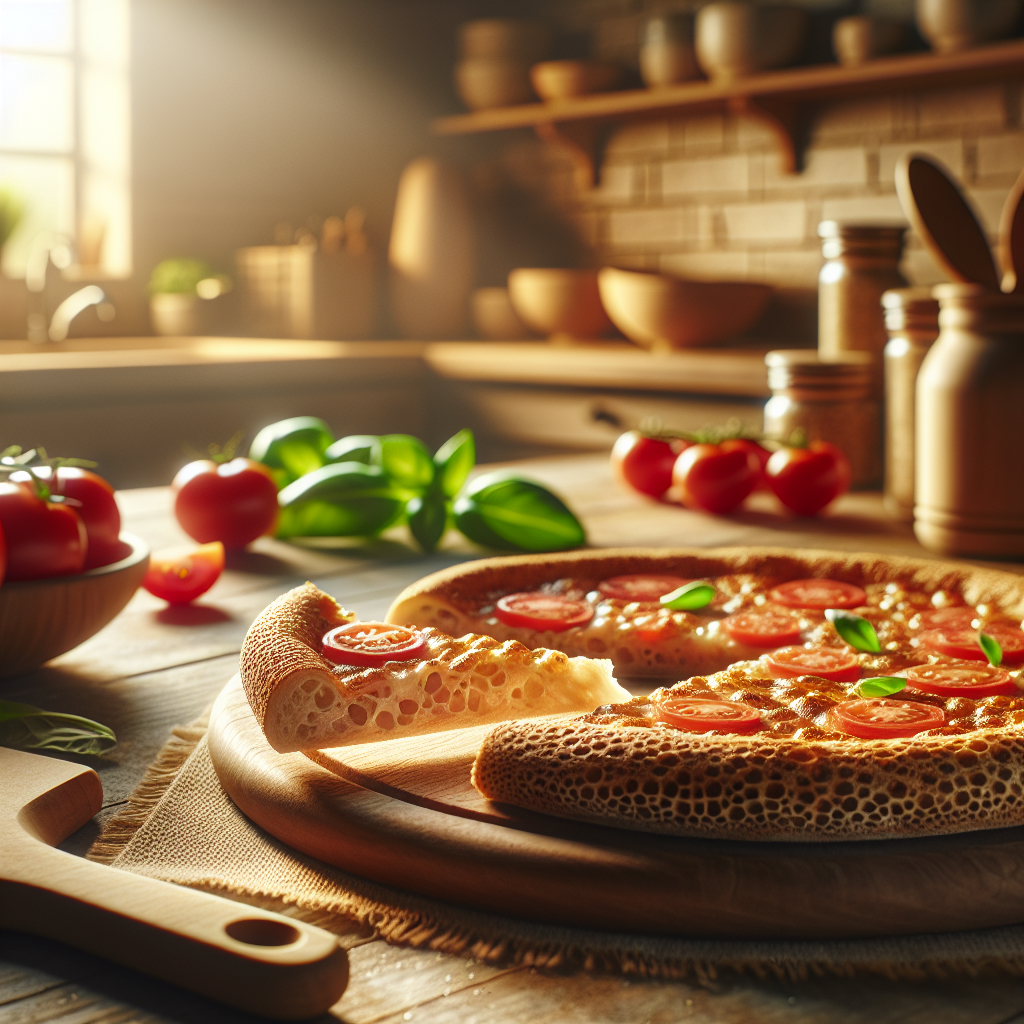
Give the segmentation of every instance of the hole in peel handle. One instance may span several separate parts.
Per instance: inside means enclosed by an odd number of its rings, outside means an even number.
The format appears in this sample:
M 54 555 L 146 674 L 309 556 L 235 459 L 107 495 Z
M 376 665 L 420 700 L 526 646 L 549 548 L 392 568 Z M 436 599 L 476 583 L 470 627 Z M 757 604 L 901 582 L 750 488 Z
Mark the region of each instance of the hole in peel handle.
M 230 922 L 225 927 L 225 932 L 234 940 L 250 945 L 269 947 L 280 947 L 297 943 L 301 938 L 301 933 L 292 925 L 280 921 L 258 918 L 248 918 Z

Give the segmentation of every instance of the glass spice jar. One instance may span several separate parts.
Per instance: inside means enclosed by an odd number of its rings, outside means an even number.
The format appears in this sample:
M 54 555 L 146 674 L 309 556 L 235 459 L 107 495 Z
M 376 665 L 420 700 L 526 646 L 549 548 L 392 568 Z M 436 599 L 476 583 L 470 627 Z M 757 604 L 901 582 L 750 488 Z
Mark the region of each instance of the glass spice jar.
M 877 225 L 822 221 L 818 227 L 825 262 L 819 274 L 818 303 L 818 349 L 825 358 L 833 358 L 850 351 L 868 352 L 872 358 L 872 394 L 880 400 L 884 391 L 883 351 L 888 339 L 879 300 L 885 291 L 906 286 L 907 282 L 899 270 L 906 228 L 898 225 Z
M 877 486 L 881 477 L 880 403 L 872 395 L 873 355 L 863 352 L 845 352 L 828 360 L 813 350 L 771 350 L 765 357 L 772 396 L 766 404 L 764 414 L 764 434 L 781 441 L 788 441 L 795 430 L 801 430 L 808 441 L 823 440 L 837 445 L 851 462 L 853 487 Z
M 923 360 L 939 333 L 939 304 L 930 287 L 887 290 L 882 296 L 885 324 L 889 339 L 884 351 L 885 387 L 885 469 L 884 504 L 890 515 L 905 522 L 913 522 L 914 512 L 915 392 L 918 373 Z

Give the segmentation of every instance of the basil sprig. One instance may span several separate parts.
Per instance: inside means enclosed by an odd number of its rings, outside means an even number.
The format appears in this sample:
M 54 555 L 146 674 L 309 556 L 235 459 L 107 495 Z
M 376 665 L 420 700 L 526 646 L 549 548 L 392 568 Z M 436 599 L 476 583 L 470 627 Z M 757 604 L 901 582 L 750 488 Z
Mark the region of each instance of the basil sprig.
M 983 632 L 979 632 L 978 641 L 980 647 L 986 656 L 991 666 L 999 666 L 1003 658 L 1003 654 L 1001 646 L 995 638 Z
M 100 723 L 74 715 L 48 711 L 29 705 L 0 699 L 0 745 L 29 750 L 47 749 L 60 752 L 93 755 L 101 754 L 116 744 L 115 734 L 110 728 Z
M 685 584 L 668 594 L 663 595 L 660 599 L 660 603 L 665 607 L 672 610 L 696 610 L 707 606 L 716 597 L 716 590 L 712 585 L 704 581 L 696 580 Z
M 851 612 L 839 609 L 827 609 L 824 616 L 832 623 L 840 637 L 851 646 L 857 650 L 868 653 L 877 653 L 881 652 L 881 646 L 874 628 L 868 620 Z
M 907 679 L 899 677 L 873 677 L 861 681 L 854 691 L 857 695 L 863 698 L 870 698 L 885 697 L 901 691 L 906 687 Z

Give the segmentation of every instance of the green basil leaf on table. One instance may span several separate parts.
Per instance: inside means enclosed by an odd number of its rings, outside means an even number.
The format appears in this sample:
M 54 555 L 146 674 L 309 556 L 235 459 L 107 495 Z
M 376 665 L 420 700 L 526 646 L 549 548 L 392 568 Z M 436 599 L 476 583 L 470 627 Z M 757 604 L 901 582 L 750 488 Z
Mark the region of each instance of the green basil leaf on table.
M 424 495 L 411 498 L 406 504 L 406 512 L 409 529 L 418 544 L 426 551 L 434 550 L 447 529 L 448 517 L 447 503 L 443 494 L 432 489 Z
M 978 643 L 988 660 L 990 665 L 995 666 L 999 666 L 1003 658 L 1003 654 L 1001 646 L 995 638 L 983 632 L 979 632 Z
M 374 435 L 349 435 L 336 441 L 328 447 L 325 453 L 325 459 L 326 463 L 356 462 L 368 465 L 380 465 L 380 439 Z
M 714 599 L 716 592 L 714 586 L 704 581 L 697 580 L 683 585 L 670 593 L 662 596 L 659 602 L 665 607 L 672 610 L 696 610 L 707 606 Z
M 463 487 L 476 461 L 475 440 L 471 430 L 464 428 L 443 444 L 434 455 L 438 484 L 443 495 L 448 498 L 454 498 Z
M 359 536 L 377 533 L 397 521 L 404 511 L 406 497 L 396 490 L 380 468 L 355 462 L 328 464 L 285 487 L 277 496 L 281 510 L 277 536 L 284 538 L 296 536 Z
M 292 417 L 267 426 L 258 433 L 250 446 L 249 457 L 277 471 L 279 485 L 290 482 L 324 465 L 326 451 L 333 441 L 333 436 L 327 424 L 321 419 L 314 417 Z
M 415 490 L 422 490 L 430 486 L 434 479 L 435 471 L 434 463 L 428 451 L 420 440 L 410 435 L 393 434 L 380 437 L 380 466 L 391 481 L 399 486 Z
M 76 754 L 99 755 L 116 745 L 116 736 L 108 726 L 79 716 L 48 711 L 29 705 L 0 699 L 0 745 L 29 750 L 43 749 Z
M 562 500 L 542 485 L 500 471 L 480 476 L 470 483 L 454 505 L 455 524 L 469 539 L 481 545 L 506 550 L 517 550 L 537 552 L 563 550 L 580 546 L 586 540 L 583 526 Z
M 881 647 L 875 629 L 869 621 L 861 616 L 841 609 L 827 609 L 824 616 L 832 623 L 840 637 L 851 646 L 860 651 L 870 653 L 880 653 Z
M 873 677 L 861 681 L 855 689 L 854 693 L 863 698 L 870 698 L 885 697 L 901 691 L 906 687 L 907 679 L 899 677 Z

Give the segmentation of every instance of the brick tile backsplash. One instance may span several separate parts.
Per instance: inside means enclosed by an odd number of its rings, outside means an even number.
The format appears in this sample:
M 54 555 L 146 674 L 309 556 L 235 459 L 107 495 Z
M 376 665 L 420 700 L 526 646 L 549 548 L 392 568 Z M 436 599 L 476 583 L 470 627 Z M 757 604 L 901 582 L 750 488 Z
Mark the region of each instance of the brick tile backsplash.
M 1024 134 L 1019 130 L 1011 133 L 980 137 L 976 143 L 976 172 L 980 179 L 992 175 L 1017 174 L 1024 163 Z
M 899 158 L 906 152 L 919 152 L 933 157 L 949 171 L 962 180 L 965 168 L 964 153 L 964 140 L 959 138 L 939 141 L 904 142 L 882 145 L 879 149 L 878 178 L 881 184 L 891 187 L 894 179 L 894 171 Z
M 711 158 L 693 158 L 665 161 L 661 169 L 661 191 L 666 198 L 695 193 L 738 192 L 745 194 L 749 192 L 749 159 L 744 153 Z

